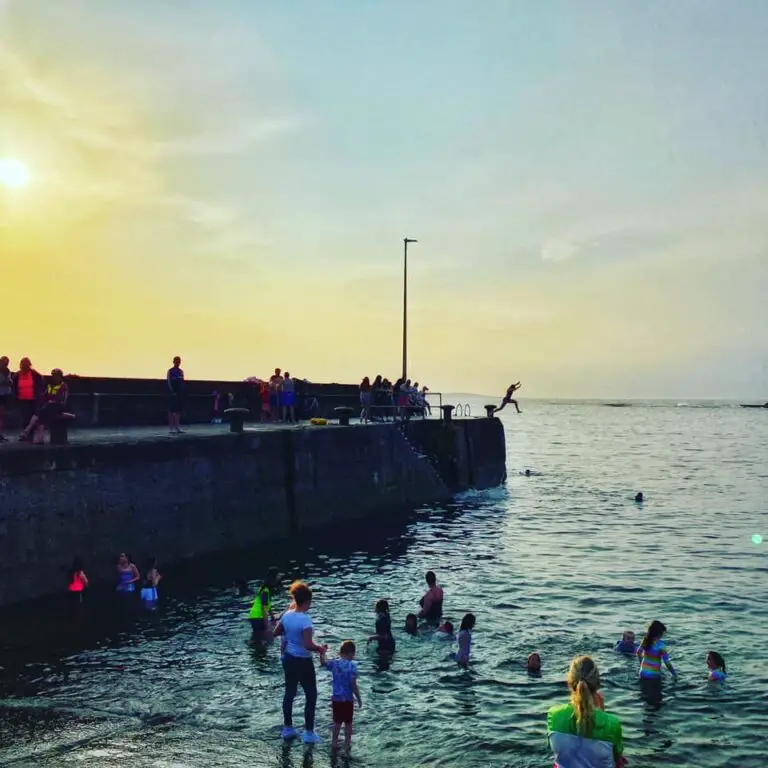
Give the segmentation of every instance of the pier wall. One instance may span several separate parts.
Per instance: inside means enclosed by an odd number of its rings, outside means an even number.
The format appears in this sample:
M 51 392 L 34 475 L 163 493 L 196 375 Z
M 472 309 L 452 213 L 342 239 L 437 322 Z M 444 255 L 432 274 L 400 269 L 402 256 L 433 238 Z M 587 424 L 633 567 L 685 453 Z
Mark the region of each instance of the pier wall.
M 139 562 L 152 555 L 167 563 L 193 556 L 292 536 L 305 531 L 351 521 L 363 522 L 380 514 L 446 500 L 457 490 L 496 486 L 505 479 L 504 431 L 496 418 L 460 421 L 411 424 L 405 434 L 394 425 L 252 430 L 244 433 L 107 443 L 74 443 L 68 446 L 18 447 L 0 453 L 0 606 L 41 596 L 65 589 L 66 570 L 75 554 L 84 558 L 92 581 L 113 579 L 116 553 L 127 550 Z

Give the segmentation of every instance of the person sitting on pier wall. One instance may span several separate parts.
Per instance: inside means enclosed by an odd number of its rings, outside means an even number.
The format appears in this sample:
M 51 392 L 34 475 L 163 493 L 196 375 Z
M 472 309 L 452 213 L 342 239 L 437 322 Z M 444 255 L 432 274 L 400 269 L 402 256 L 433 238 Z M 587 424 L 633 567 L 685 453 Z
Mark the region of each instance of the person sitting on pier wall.
M 0 357 L 0 444 L 8 441 L 3 435 L 4 420 L 6 407 L 14 391 L 13 386 L 13 375 L 9 368 L 9 358 L 5 356 Z
M 52 421 L 63 413 L 68 397 L 68 388 L 63 379 L 63 372 L 57 368 L 52 370 L 50 383 L 46 386 L 42 405 L 32 417 L 27 426 L 22 432 L 19 438 L 20 441 L 28 441 L 31 436 L 33 444 L 42 444 L 44 440 L 44 430 Z
M 495 414 L 501 411 L 509 404 L 513 404 L 515 407 L 518 414 L 521 413 L 517 401 L 512 397 L 515 392 L 521 388 L 521 384 L 518 380 L 518 382 L 509 386 L 500 406 L 495 409 L 494 414 Z
M 23 428 L 28 426 L 44 396 L 45 385 L 43 376 L 34 369 L 29 357 L 21 358 L 19 370 L 13 378 L 14 392 L 21 415 L 21 422 Z
M 177 356 L 173 360 L 173 366 L 167 371 L 167 383 L 170 396 L 168 420 L 169 418 L 169 429 L 171 434 L 181 434 L 180 421 L 183 410 L 184 398 L 184 371 L 180 368 L 181 362 L 181 358 Z

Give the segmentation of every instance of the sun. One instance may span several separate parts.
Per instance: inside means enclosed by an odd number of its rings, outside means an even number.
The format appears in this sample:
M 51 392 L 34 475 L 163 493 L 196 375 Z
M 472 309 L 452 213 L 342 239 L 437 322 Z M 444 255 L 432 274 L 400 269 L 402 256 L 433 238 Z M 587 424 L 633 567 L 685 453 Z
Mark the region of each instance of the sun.
M 0 158 L 0 185 L 10 189 L 15 189 L 23 187 L 27 185 L 30 179 L 30 174 L 28 168 L 21 162 L 13 158 Z

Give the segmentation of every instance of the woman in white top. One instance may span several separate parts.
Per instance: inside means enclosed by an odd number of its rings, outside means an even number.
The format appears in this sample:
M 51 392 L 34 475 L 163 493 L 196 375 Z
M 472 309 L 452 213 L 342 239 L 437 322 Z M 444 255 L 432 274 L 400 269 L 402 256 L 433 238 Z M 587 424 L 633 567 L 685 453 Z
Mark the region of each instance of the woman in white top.
M 290 591 L 296 607 L 282 616 L 274 631 L 275 636 L 285 635 L 286 642 L 283 663 L 285 678 L 285 693 L 283 703 L 284 726 L 281 734 L 283 739 L 289 739 L 299 736 L 292 723 L 293 703 L 300 684 L 305 694 L 305 729 L 302 740 L 306 743 L 317 743 L 321 739 L 314 733 L 314 724 L 317 695 L 316 676 L 312 656 L 313 652 L 321 653 L 327 651 L 327 646 L 318 646 L 313 639 L 313 623 L 308 613 L 312 600 L 312 591 L 305 583 L 297 582 L 292 585 Z

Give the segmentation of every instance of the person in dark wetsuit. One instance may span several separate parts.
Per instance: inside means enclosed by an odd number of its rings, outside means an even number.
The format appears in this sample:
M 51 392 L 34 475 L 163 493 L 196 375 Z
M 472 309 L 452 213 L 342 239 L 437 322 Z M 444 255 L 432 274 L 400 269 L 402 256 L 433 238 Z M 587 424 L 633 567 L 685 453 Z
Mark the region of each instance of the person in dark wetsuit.
M 509 404 L 513 404 L 518 414 L 521 413 L 517 400 L 513 399 L 514 393 L 521 388 L 521 384 L 518 380 L 518 382 L 510 385 L 507 390 L 501 404 L 494 410 L 494 414 L 501 411 Z
M 426 581 L 429 588 L 420 601 L 421 610 L 417 616 L 428 621 L 439 621 L 442 616 L 442 611 L 444 595 L 443 589 L 436 584 L 436 574 L 432 571 L 426 572 Z
M 369 637 L 368 642 L 378 641 L 378 650 L 380 654 L 392 654 L 395 649 L 395 640 L 392 632 L 388 601 L 383 599 L 376 602 L 375 609 L 377 615 L 375 627 L 375 634 Z

